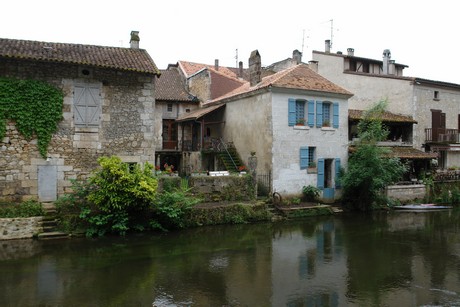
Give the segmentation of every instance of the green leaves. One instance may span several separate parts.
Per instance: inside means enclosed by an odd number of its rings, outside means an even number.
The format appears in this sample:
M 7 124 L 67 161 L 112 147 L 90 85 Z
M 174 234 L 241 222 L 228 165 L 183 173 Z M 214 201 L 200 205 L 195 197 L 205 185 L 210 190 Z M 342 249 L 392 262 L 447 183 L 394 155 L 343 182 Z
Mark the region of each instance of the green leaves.
M 57 130 L 58 124 L 62 119 L 63 94 L 62 91 L 47 83 L 35 80 L 19 80 L 8 78 L 0 78 L 0 138 L 5 136 L 7 119 L 15 121 L 17 130 L 26 138 L 31 139 L 36 135 L 38 139 L 38 147 L 40 154 L 44 159 L 47 155 L 47 148 L 52 136 Z

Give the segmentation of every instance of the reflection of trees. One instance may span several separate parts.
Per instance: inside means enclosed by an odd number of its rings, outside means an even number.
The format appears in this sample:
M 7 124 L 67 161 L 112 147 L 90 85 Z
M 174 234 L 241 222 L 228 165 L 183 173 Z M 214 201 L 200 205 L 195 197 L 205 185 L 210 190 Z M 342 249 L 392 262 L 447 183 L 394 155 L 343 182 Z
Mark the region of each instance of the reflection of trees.
M 426 271 L 430 273 L 432 287 L 445 288 L 443 284 L 449 268 L 456 265 L 460 251 L 453 250 L 454 246 L 452 240 L 458 240 L 459 221 L 458 216 L 449 216 L 448 212 L 410 213 L 396 212 L 392 213 L 379 213 L 371 215 L 356 216 L 342 219 L 347 230 L 344 234 L 344 239 L 348 257 L 348 297 L 366 297 L 375 304 L 379 304 L 385 294 L 386 290 L 399 288 L 410 287 L 415 275 L 413 265 L 414 257 L 422 257 Z M 423 214 L 423 227 L 406 224 L 394 225 L 396 219 L 401 219 L 400 214 Z M 420 216 L 416 216 L 416 220 L 420 222 Z M 391 223 L 393 231 L 388 230 Z M 453 253 L 458 255 L 452 257 Z

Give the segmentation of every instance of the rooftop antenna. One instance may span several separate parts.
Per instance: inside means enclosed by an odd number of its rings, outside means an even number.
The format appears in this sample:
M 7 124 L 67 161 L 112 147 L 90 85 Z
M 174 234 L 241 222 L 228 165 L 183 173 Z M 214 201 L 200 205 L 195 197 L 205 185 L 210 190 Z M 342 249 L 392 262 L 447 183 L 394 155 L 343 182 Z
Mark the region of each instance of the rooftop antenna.
M 305 29 L 303 29 L 302 43 L 302 47 L 301 51 L 302 55 L 304 52 L 304 47 L 305 33 Z
M 236 54 L 235 56 L 236 62 L 236 66 L 234 67 L 238 68 L 239 67 L 238 60 L 238 49 L 235 50 Z
M 333 42 L 333 19 L 330 20 L 331 24 L 331 31 L 330 42 L 330 46 L 332 50 Z

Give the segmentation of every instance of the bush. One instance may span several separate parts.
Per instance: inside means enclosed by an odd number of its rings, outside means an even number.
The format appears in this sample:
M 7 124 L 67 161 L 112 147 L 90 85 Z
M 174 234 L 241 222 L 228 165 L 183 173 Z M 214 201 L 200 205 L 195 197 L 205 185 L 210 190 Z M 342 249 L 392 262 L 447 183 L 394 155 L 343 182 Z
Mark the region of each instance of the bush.
M 312 202 L 317 201 L 320 195 L 320 191 L 318 188 L 311 185 L 307 185 L 309 186 L 305 186 L 302 188 L 302 192 L 306 200 Z
M 27 201 L 20 203 L 6 203 L 0 204 L 0 218 L 23 218 L 39 216 L 43 216 L 45 213 L 41 203 L 33 200 L 29 200 L 31 201 Z

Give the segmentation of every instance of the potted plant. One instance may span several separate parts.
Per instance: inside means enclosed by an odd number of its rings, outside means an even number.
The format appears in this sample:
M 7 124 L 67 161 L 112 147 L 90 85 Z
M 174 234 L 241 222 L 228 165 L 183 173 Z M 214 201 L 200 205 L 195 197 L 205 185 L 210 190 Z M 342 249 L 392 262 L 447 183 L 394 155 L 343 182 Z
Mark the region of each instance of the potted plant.
M 324 120 L 322 126 L 325 127 L 330 127 L 330 121 L 328 120 Z
M 305 125 L 305 121 L 304 118 L 300 118 L 296 120 L 296 125 L 300 126 L 304 126 Z

